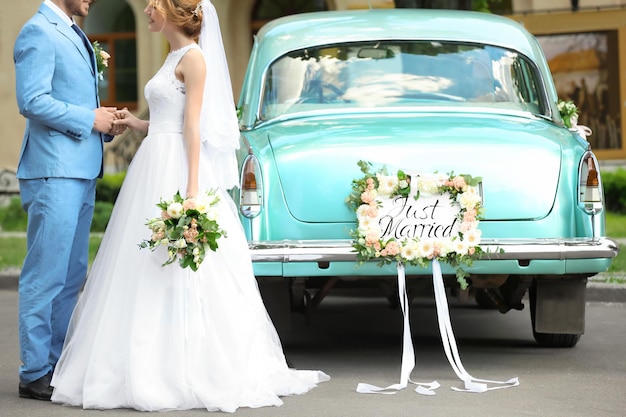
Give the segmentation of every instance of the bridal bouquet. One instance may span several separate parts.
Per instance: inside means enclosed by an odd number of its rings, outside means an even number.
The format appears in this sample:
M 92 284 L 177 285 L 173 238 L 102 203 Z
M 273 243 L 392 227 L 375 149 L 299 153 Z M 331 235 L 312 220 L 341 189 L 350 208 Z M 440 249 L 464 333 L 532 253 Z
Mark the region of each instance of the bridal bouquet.
M 215 194 L 215 190 L 210 190 L 205 195 L 184 199 L 178 191 L 171 199 L 166 201 L 162 199 L 157 205 L 162 211 L 160 217 L 148 219 L 146 225 L 152 232 L 151 239 L 143 241 L 139 244 L 140 248 L 148 248 L 153 251 L 160 246 L 167 246 L 168 258 L 162 265 L 164 266 L 177 261 L 182 268 L 190 267 L 195 272 L 203 261 L 208 250 L 216 251 L 218 247 L 218 239 L 226 236 L 226 232 L 221 229 L 217 221 L 217 212 L 216 207 L 220 198 Z

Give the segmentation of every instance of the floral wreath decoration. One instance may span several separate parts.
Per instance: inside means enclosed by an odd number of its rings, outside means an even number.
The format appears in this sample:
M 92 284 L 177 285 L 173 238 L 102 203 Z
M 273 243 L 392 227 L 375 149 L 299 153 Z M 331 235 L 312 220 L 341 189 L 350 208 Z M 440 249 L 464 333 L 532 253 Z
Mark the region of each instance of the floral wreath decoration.
M 460 222 L 459 232 L 449 238 L 433 239 L 420 239 L 416 237 L 403 239 L 390 238 L 382 239 L 380 226 L 374 221 L 382 204 L 379 198 L 409 197 L 411 177 L 401 170 L 390 175 L 385 166 L 374 173 L 371 172 L 372 163 L 359 160 L 358 165 L 365 176 L 352 181 L 352 190 L 346 201 L 349 207 L 356 211 L 357 229 L 350 231 L 357 257 L 358 265 L 375 258 L 380 266 L 396 262 L 427 268 L 427 263 L 435 259 L 448 264 L 455 269 L 457 281 L 462 289 L 469 287 L 466 278 L 469 274 L 462 268 L 471 266 L 485 252 L 480 248 L 481 231 L 478 227 L 479 221 L 483 218 L 484 210 L 481 197 L 477 187 L 483 178 L 465 174 L 459 175 L 437 173 L 417 176 L 416 194 L 413 198 L 417 201 L 421 195 L 449 194 L 451 205 L 457 204 L 460 208 L 457 217 Z

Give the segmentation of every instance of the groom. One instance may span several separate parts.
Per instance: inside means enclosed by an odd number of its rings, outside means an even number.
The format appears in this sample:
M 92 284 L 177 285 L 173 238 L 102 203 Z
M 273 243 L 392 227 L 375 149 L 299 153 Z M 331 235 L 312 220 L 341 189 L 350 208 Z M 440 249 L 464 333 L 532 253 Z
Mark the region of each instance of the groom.
M 95 184 L 103 169 L 103 142 L 113 139 L 113 125 L 115 108 L 107 108 L 99 106 L 97 69 L 93 50 L 81 29 L 72 27 L 74 16 L 87 17 L 92 0 L 45 0 L 37 12 L 23 27 L 16 40 L 14 50 L 17 101 L 20 112 L 27 120 L 17 172 L 22 204 L 28 214 L 27 251 L 19 281 L 19 334 L 21 365 L 19 372 L 19 397 L 49 401 L 52 393 L 51 376 L 62 349 L 69 320 L 87 272 L 89 234 L 95 199 Z

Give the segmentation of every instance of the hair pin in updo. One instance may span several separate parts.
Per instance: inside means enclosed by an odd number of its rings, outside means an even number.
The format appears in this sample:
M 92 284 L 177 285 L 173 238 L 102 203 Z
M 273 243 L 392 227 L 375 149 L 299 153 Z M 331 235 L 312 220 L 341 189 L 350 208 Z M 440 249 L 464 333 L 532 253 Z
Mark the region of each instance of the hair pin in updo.
M 202 1 L 198 2 L 195 8 L 192 13 L 193 13 L 194 16 L 198 17 L 201 10 L 202 10 L 202 6 L 201 2 Z

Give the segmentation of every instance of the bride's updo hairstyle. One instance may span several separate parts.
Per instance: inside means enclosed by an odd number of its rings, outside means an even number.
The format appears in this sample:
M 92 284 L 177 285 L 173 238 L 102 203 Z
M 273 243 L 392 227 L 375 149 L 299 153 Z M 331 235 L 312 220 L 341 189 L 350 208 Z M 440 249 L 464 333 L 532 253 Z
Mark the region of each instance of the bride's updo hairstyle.
M 203 11 L 201 6 L 202 0 L 150 0 L 150 4 L 163 15 L 167 19 L 183 30 L 184 33 L 193 38 L 197 39 L 200 33 L 203 15 Z

